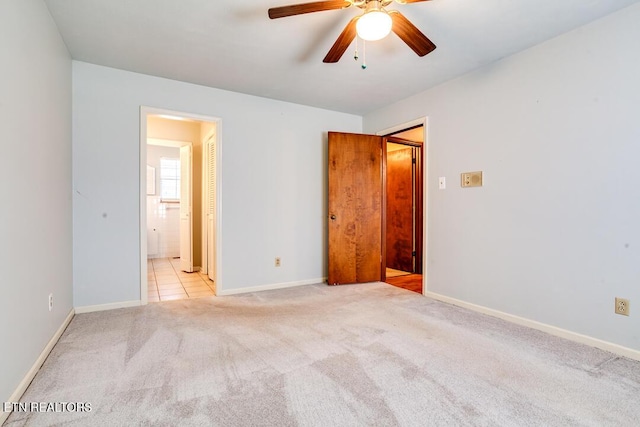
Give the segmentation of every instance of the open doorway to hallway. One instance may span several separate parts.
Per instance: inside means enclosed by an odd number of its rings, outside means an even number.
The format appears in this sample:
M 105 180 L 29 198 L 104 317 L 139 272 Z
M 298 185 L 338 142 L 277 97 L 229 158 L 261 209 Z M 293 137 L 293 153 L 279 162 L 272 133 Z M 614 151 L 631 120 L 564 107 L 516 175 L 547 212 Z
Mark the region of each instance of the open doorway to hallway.
M 140 154 L 141 162 L 140 219 L 141 299 L 143 303 L 215 295 L 219 273 L 220 238 L 217 229 L 220 223 L 219 178 L 220 145 L 218 128 L 220 123 L 219 119 L 185 113 L 141 107 L 141 125 Z
M 423 294 L 423 216 L 425 151 L 423 146 L 424 140 L 424 125 L 419 125 L 414 127 L 395 132 L 387 135 L 386 172 L 386 210 L 385 214 L 386 266 L 386 283 Z

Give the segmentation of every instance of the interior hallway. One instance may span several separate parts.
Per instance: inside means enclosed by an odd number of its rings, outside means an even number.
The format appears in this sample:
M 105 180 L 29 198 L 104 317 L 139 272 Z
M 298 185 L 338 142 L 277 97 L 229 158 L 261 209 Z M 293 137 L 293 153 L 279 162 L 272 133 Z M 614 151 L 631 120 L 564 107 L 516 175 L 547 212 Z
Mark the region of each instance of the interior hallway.
M 147 271 L 148 295 L 148 301 L 151 302 L 196 298 L 215 295 L 215 283 L 209 279 L 207 275 L 199 272 L 189 273 L 180 270 L 180 258 L 157 258 L 155 259 L 148 259 Z

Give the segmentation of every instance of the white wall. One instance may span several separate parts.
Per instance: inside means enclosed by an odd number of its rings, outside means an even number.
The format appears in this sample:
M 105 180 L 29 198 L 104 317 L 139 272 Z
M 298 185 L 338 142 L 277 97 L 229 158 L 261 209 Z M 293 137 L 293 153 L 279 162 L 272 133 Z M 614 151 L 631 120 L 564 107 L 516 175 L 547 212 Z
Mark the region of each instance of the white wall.
M 326 131 L 361 132 L 361 117 L 240 94 L 73 61 L 74 264 L 74 303 L 76 307 L 136 300 L 140 298 L 139 226 L 139 170 L 140 106 L 148 106 L 221 118 L 222 192 L 222 277 L 217 289 L 230 290 L 263 285 L 318 279 L 326 276 Z M 282 256 L 282 267 L 274 268 L 275 256 Z
M 365 116 L 364 131 L 370 133 L 423 116 L 429 116 L 428 184 L 429 200 L 428 249 L 428 291 L 537 321 L 638 350 L 640 346 L 640 191 L 635 180 L 640 162 L 640 48 L 640 3 L 610 16 L 494 64 Z M 460 189 L 460 172 L 483 170 L 486 182 L 483 188 Z M 631 299 L 631 317 L 614 315 L 614 296 Z M 447 190 L 438 190 L 438 176 L 447 177 Z
M 43 2 L 39 0 L 0 1 L 0 139 L 2 158 L 0 193 L 0 267 L 1 276 L 0 322 L 3 326 L 0 355 L 0 401 L 7 402 L 72 308 L 71 217 L 71 63 L 69 55 Z M 48 309 L 48 293 L 54 293 L 54 307 L 51 313 Z

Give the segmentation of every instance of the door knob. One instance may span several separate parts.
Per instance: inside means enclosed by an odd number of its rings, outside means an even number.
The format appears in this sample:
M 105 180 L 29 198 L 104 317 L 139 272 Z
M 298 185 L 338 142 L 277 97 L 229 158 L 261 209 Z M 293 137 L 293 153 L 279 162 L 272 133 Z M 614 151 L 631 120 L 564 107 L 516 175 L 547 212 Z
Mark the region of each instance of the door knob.
M 331 220 L 335 220 L 336 219 L 336 215 L 335 214 L 331 214 L 330 217 Z

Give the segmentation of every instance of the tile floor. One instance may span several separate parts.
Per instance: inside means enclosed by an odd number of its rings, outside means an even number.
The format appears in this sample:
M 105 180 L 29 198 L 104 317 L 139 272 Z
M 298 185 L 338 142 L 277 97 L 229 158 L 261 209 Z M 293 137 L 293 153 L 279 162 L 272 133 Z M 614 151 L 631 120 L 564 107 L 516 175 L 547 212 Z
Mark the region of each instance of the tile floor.
M 166 258 L 148 259 L 148 302 L 154 302 L 202 297 L 215 295 L 215 283 L 209 279 L 206 274 L 200 274 L 199 272 L 189 273 L 180 270 L 179 259 Z

